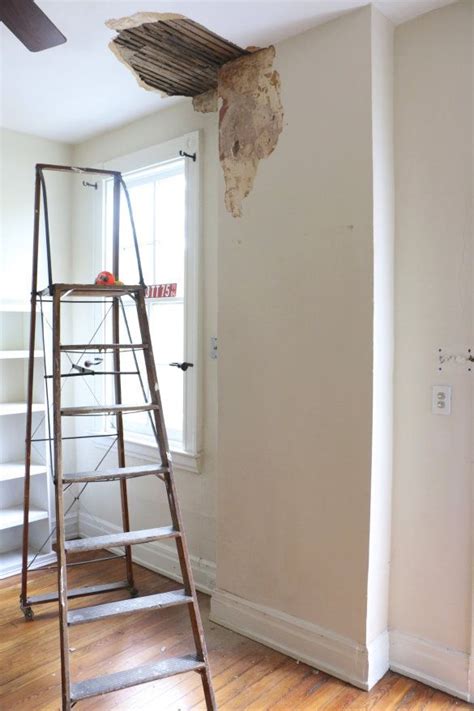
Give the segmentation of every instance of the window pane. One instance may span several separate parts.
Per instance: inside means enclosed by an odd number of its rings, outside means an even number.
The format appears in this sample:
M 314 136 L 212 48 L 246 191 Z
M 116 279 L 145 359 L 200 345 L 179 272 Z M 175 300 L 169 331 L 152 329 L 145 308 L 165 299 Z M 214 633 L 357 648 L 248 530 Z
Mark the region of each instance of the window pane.
M 183 296 L 184 278 L 185 224 L 185 180 L 184 171 L 165 178 L 157 182 L 156 189 L 156 235 L 157 253 L 156 266 L 157 270 L 156 283 L 169 283 L 176 282 L 178 286 L 177 296 Z
M 145 281 L 147 285 L 177 283 L 177 297 L 147 300 L 147 308 L 167 431 L 170 440 L 182 446 L 184 423 L 184 390 L 186 377 L 180 369 L 168 366 L 172 362 L 185 361 L 184 340 L 185 211 L 186 202 L 185 161 L 181 159 L 151 169 L 125 176 L 131 200 Z M 136 283 L 138 275 L 135 252 L 127 204 L 122 193 L 121 206 L 121 245 L 119 278 L 126 283 Z M 141 388 L 137 376 L 125 376 L 122 380 L 123 402 L 134 403 L 142 401 Z M 137 414 L 124 417 L 126 431 L 144 434 L 152 433 L 147 414 Z M 112 225 L 113 183 L 107 185 L 106 226 L 108 241 L 108 264 L 112 255 Z M 129 304 L 126 310 L 133 341 L 137 343 L 140 339 L 137 327 L 135 307 Z M 136 370 L 135 364 L 131 353 L 123 353 L 121 370 Z M 126 339 L 127 329 L 121 324 L 122 341 Z M 141 368 L 143 377 L 146 382 L 145 369 Z
M 183 381 L 185 377 L 180 369 L 168 366 L 172 362 L 182 362 L 184 358 L 184 303 L 163 302 L 154 302 L 149 311 L 153 346 L 164 412 L 169 439 L 182 441 L 183 419 Z

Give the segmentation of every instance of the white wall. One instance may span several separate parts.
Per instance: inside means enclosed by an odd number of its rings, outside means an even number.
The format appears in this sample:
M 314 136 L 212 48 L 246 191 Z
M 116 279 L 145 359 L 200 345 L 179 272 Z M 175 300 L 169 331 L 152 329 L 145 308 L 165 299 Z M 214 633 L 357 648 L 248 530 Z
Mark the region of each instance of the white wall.
M 370 501 L 370 527 L 367 618 L 367 643 L 374 662 L 373 674 L 378 677 L 379 664 L 388 667 L 388 614 L 389 592 L 393 436 L 393 371 L 394 325 L 393 284 L 394 260 L 393 254 L 394 222 L 393 79 L 393 24 L 374 8 L 372 15 L 372 128 L 374 255 L 374 346 L 372 467 Z M 375 642 L 383 634 L 383 642 Z M 375 650 L 370 646 L 375 643 Z
M 390 93 L 372 73 L 372 55 L 387 62 L 380 72 L 390 74 L 390 28 L 367 7 L 276 45 L 276 67 L 281 76 L 285 126 L 274 154 L 260 163 L 254 189 L 245 202 L 241 220 L 232 219 L 219 203 L 219 376 L 218 589 L 212 601 L 213 618 L 248 633 L 365 687 L 369 682 L 367 641 L 384 632 L 384 672 L 388 665 L 387 606 L 367 624 L 369 552 L 371 561 L 371 594 L 388 592 L 388 525 L 371 509 L 374 310 L 374 224 L 378 231 L 378 259 L 388 267 L 394 214 L 388 197 L 378 212 L 374 210 L 373 174 L 390 171 L 390 124 L 385 135 L 380 125 L 391 112 Z M 378 489 L 390 480 L 389 455 L 374 474 Z M 380 383 L 390 382 L 390 343 L 386 354 L 379 355 L 377 366 L 384 364 Z M 370 532 L 386 536 L 379 549 L 369 546 Z M 384 413 L 384 433 L 390 440 L 390 417 Z M 385 152 L 377 164 L 373 157 L 380 143 Z M 372 100 L 381 104 L 374 120 Z M 390 293 L 382 313 L 390 314 Z M 381 509 L 389 512 L 389 492 Z M 373 120 L 378 122 L 378 135 L 373 137 Z
M 216 335 L 217 323 L 217 224 L 217 114 L 206 115 L 194 112 L 190 101 L 184 101 L 177 105 L 76 146 L 73 161 L 78 165 L 100 166 L 107 161 L 197 130 L 201 130 L 202 196 L 202 235 L 201 270 L 203 309 L 202 348 L 203 380 L 203 455 L 201 461 L 201 474 L 177 470 L 177 484 L 191 553 L 194 557 L 196 580 L 204 588 L 212 586 L 215 573 L 215 500 L 217 416 L 217 363 L 209 358 L 209 338 Z M 91 281 L 100 269 L 104 268 L 100 257 L 101 251 L 100 194 L 77 185 L 75 189 L 74 220 L 75 237 L 74 260 L 75 279 Z M 163 486 L 149 480 L 135 480 L 129 484 L 132 521 L 135 528 L 153 526 L 160 521 L 167 522 L 168 508 Z M 90 531 L 93 524 L 91 516 L 100 518 L 104 526 L 118 525 L 120 506 L 117 487 L 113 484 L 100 486 L 107 487 L 106 497 L 98 499 L 92 488 L 84 493 L 81 521 L 83 531 Z M 162 544 L 143 548 L 136 551 L 148 562 L 169 572 L 177 571 L 177 558 L 170 559 L 167 551 L 176 549 Z M 96 462 L 105 452 L 92 445 L 78 449 L 78 467 L 82 469 Z M 130 457 L 126 460 L 132 464 L 139 461 Z
M 472 482 L 472 376 L 463 365 L 451 365 L 438 372 L 436 359 L 439 348 L 456 353 L 473 346 L 472 296 L 473 182 L 473 3 L 467 0 L 425 15 L 397 28 L 395 35 L 396 117 L 396 302 L 395 453 L 391 598 L 392 660 L 394 666 L 425 679 L 435 679 L 446 688 L 461 695 L 466 694 L 470 643 L 472 596 L 471 492 Z M 450 384 L 454 391 L 451 417 L 436 416 L 431 413 L 431 385 Z
M 0 300 L 26 301 L 30 300 L 34 205 L 35 163 L 46 163 L 69 164 L 73 148 L 65 144 L 1 128 L 0 133 L 0 244 L 1 251 L 0 270 Z M 48 173 L 46 177 L 50 209 L 51 239 L 53 254 L 53 265 L 57 281 L 67 281 L 70 273 L 70 227 L 71 201 L 70 184 L 67 176 Z M 44 259 L 41 259 L 39 287 L 47 286 L 47 279 Z M 43 258 L 45 254 L 44 236 L 42 232 L 40 246 Z

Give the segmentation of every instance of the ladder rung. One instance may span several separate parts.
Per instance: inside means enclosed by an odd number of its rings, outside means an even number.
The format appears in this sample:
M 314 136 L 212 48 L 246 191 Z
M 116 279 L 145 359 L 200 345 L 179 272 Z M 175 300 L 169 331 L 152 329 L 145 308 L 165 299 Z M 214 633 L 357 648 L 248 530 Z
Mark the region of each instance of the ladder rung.
M 119 480 L 149 475 L 157 475 L 168 472 L 169 469 L 160 465 L 147 465 L 140 466 L 117 468 L 111 468 L 103 470 L 78 473 L 67 474 L 63 476 L 63 483 L 94 482 Z
M 187 596 L 184 589 L 180 590 L 116 601 L 108 603 L 76 609 L 68 611 L 67 619 L 68 625 L 75 625 L 100 620 L 106 618 L 140 611 L 151 610 L 192 603 L 194 598 Z
M 122 589 L 130 588 L 128 581 L 119 581 L 121 582 L 116 582 L 72 589 L 68 590 L 67 595 L 67 599 L 104 593 Z M 58 596 L 57 592 L 52 592 L 39 595 L 30 596 L 27 600 L 27 605 L 38 604 L 53 602 L 58 600 Z
M 65 541 L 65 550 L 70 553 L 75 552 L 81 552 L 119 546 L 125 546 L 144 543 L 166 538 L 176 538 L 180 536 L 180 532 L 174 529 L 172 525 L 165 527 L 127 532 L 123 532 L 115 534 L 105 535 L 89 538 L 77 539 Z
M 60 413 L 64 416 L 81 416 L 107 414 L 126 413 L 142 412 L 158 410 L 159 406 L 155 404 L 146 403 L 142 405 L 127 405 L 123 404 L 105 405 L 70 407 L 62 408 Z
M 109 344 L 68 344 L 59 346 L 61 351 L 85 351 L 96 350 L 100 351 L 109 350 L 139 350 L 148 349 L 148 345 L 143 343 L 138 343 L 134 344 L 130 343 L 116 344 Z
M 71 701 L 74 702 L 108 693 L 144 683 L 191 671 L 200 671 L 205 669 L 205 664 L 194 655 L 190 655 L 182 657 L 169 658 L 149 665 L 138 667 L 104 676 L 87 680 L 71 685 Z

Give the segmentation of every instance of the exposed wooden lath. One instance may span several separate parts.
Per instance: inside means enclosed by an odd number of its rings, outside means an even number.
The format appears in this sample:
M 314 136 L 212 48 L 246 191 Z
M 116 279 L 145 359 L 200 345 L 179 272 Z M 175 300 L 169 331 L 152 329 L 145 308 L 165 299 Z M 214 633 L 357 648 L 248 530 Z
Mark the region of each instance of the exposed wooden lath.
M 243 49 L 210 31 L 206 28 L 186 18 L 178 18 L 146 22 L 134 27 L 121 29 L 112 43 L 124 62 L 129 65 L 143 83 L 170 96 L 176 95 L 193 97 L 217 87 L 217 71 L 226 62 L 249 53 Z

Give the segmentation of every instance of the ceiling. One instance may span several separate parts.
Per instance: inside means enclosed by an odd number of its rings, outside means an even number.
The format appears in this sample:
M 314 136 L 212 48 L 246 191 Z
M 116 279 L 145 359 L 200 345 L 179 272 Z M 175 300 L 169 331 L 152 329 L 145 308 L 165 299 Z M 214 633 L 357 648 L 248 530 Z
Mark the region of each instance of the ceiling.
M 0 125 L 14 130 L 70 143 L 78 143 L 90 137 L 186 99 L 163 97 L 139 87 L 132 75 L 116 58 L 107 46 L 114 33 L 105 26 L 105 20 L 133 14 L 139 11 L 177 12 L 187 16 L 241 46 L 255 45 L 264 46 L 299 33 L 350 10 L 367 4 L 367 0 L 258 0 L 250 2 L 231 0 L 202 1 L 198 0 L 160 2 L 117 0 L 97 0 L 93 2 L 81 0 L 36 1 L 67 38 L 67 43 L 40 53 L 30 53 L 0 22 L 0 66 L 1 88 Z M 396 24 L 455 1 L 451 0 L 377 0 L 374 4 Z

